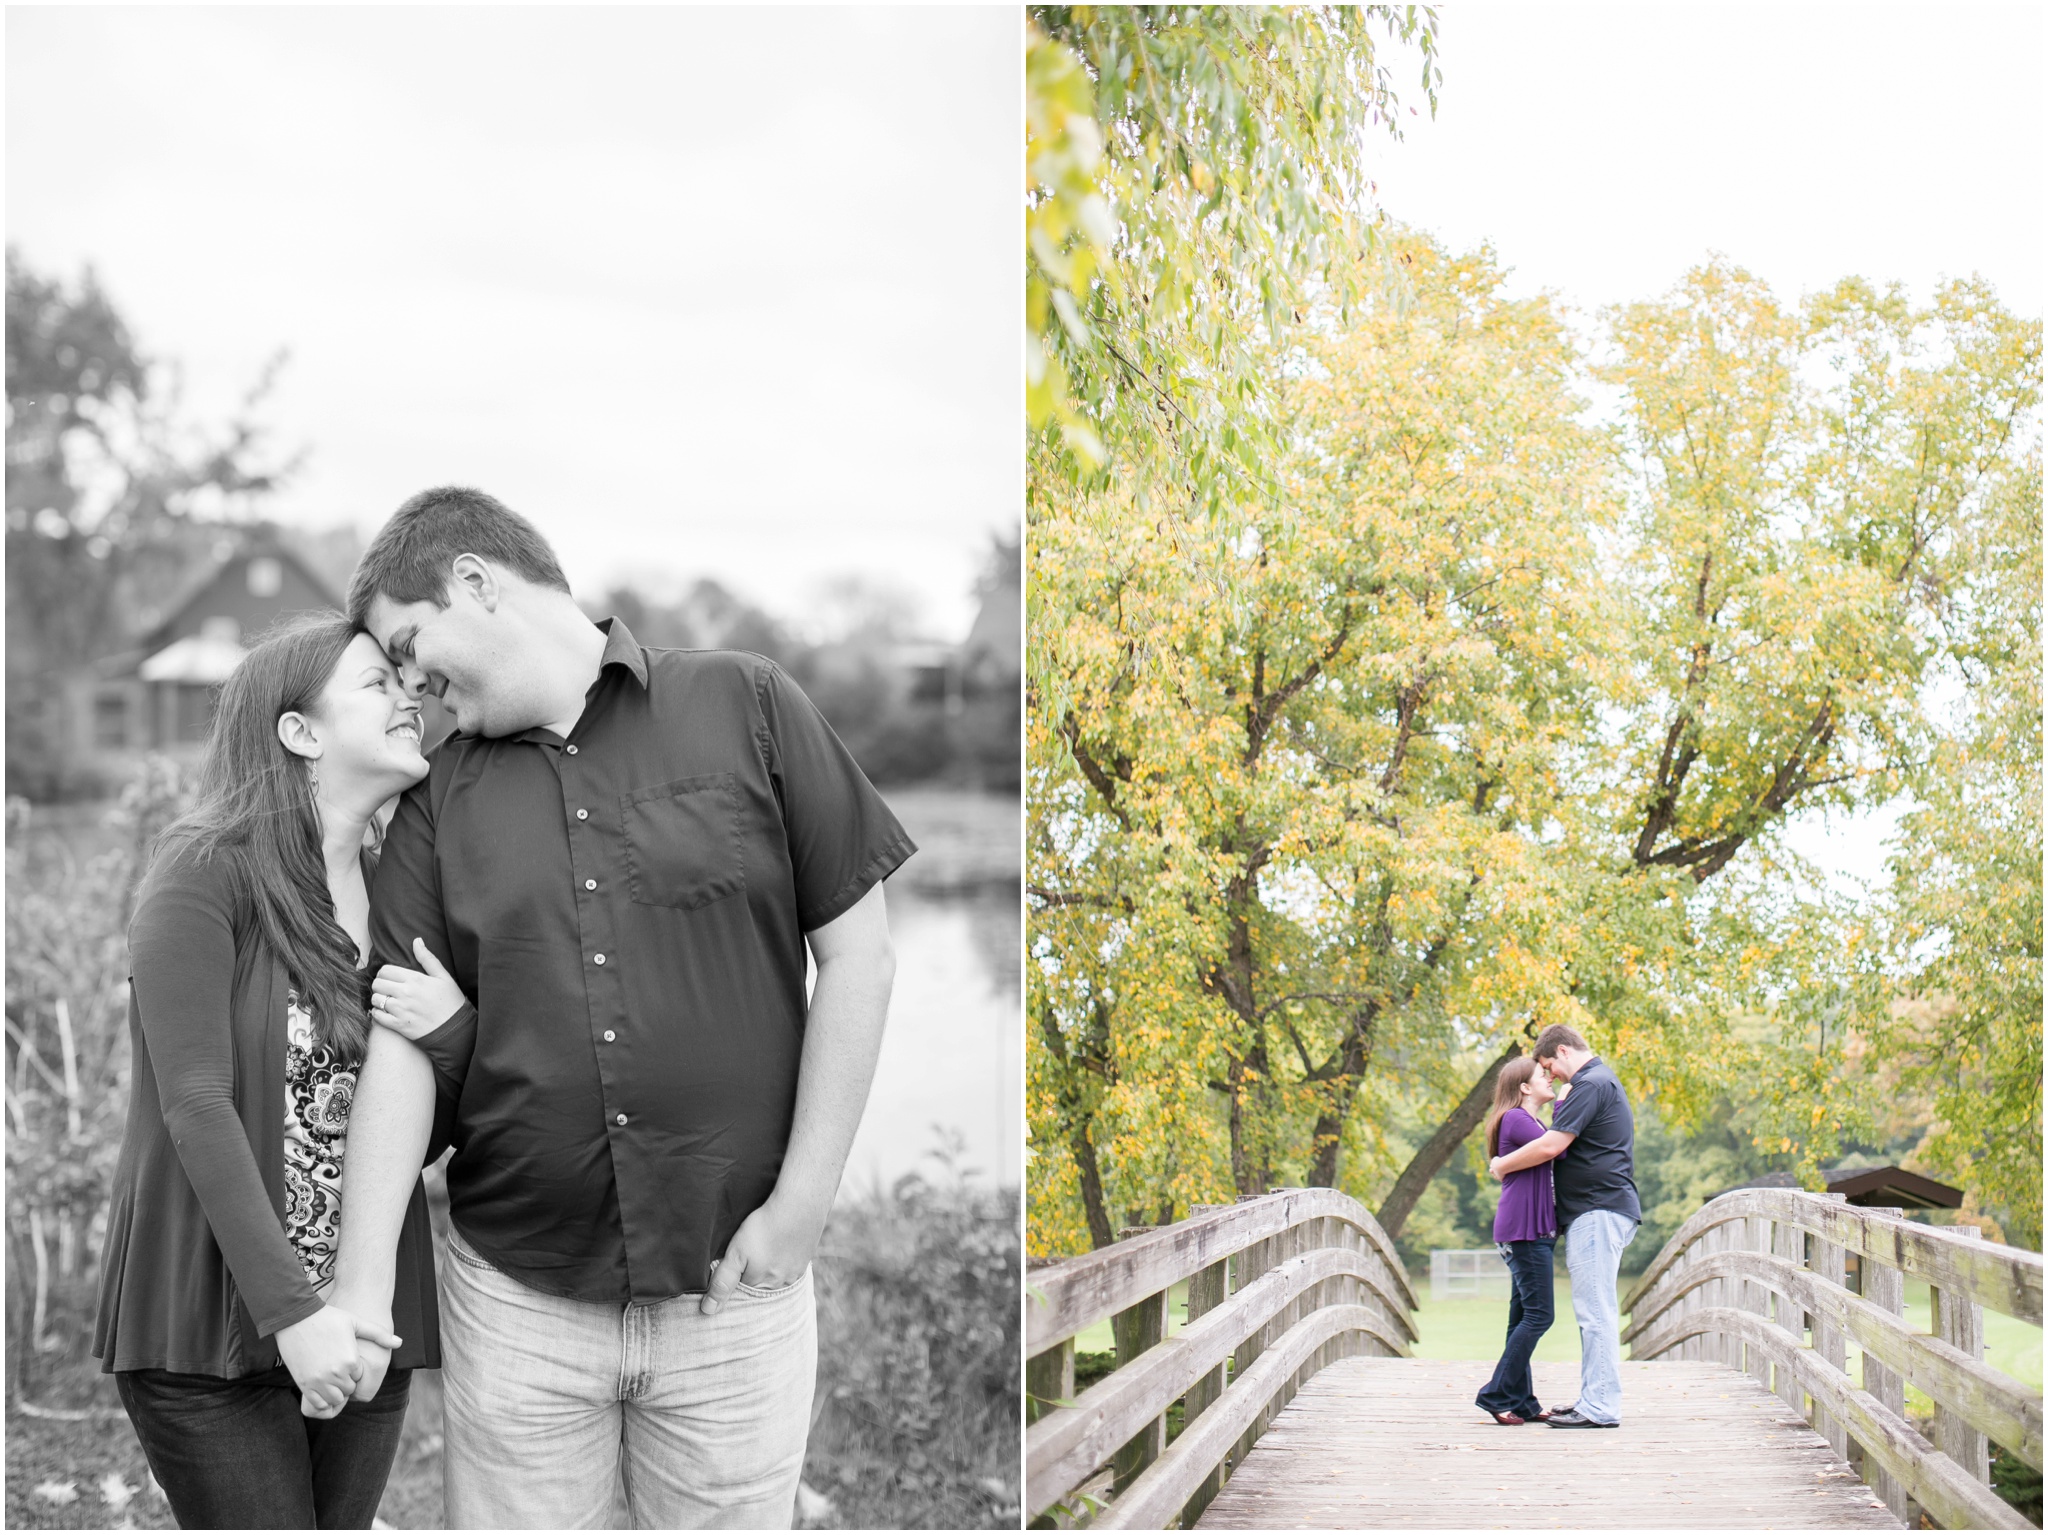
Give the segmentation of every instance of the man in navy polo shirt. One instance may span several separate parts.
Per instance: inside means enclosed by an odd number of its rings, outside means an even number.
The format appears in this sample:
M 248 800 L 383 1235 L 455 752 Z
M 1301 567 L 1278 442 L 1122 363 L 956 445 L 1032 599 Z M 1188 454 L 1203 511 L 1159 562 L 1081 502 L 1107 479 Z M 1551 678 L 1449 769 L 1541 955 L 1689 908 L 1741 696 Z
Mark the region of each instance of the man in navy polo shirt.
M 1512 1154 L 1492 1159 L 1488 1168 L 1496 1178 L 1554 1159 L 1556 1219 L 1564 1240 L 1582 1349 L 1580 1390 L 1576 1404 L 1546 1420 L 1552 1428 L 1605 1428 L 1618 1426 L 1620 1413 L 1618 1272 L 1621 1253 L 1633 1239 L 1642 1217 L 1633 1175 L 1633 1117 L 1627 1094 L 1610 1068 L 1590 1050 L 1584 1038 L 1567 1025 L 1552 1025 L 1543 1031 L 1534 1049 L 1537 1062 L 1571 1087 L 1552 1112 L 1552 1129 Z

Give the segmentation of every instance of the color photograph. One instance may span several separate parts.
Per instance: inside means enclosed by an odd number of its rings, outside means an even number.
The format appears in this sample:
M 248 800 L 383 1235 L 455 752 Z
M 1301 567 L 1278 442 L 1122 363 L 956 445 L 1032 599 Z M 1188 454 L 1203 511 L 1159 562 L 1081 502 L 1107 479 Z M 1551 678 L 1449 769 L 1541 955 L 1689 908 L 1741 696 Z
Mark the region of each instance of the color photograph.
M 1026 7 L 1026 1521 L 1056 1528 L 2036 1528 L 2041 1520 L 2041 328 L 2044 264 L 2043 12 L 2022 7 Z
M 1006 10 L 505 7 L 20 7 L 7 13 L 7 1525 L 12 1528 L 1017 1528 L 1021 1396 L 1021 500 L 1015 180 L 1022 28 Z

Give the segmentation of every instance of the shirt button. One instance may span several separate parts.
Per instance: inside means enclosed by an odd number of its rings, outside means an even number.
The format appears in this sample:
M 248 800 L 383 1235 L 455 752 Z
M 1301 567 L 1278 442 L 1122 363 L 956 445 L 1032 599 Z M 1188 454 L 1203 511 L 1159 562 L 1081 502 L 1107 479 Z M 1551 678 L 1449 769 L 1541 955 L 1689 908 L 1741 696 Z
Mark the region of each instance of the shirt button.
M 585 884 L 586 891 L 594 891 L 597 887 L 597 882 L 593 879 L 586 879 Z
M 587 820 L 588 814 L 587 809 L 578 809 L 576 812 L 576 817 L 579 821 L 583 820 Z
M 569 755 L 576 755 L 578 751 L 577 745 L 571 744 L 566 747 L 566 753 Z
M 628 1124 L 628 1116 L 623 1113 L 616 1115 L 616 1124 L 623 1127 Z
M 594 963 L 600 966 L 606 963 L 605 955 L 600 952 L 594 956 Z
M 602 1036 L 605 1042 L 614 1042 L 616 1038 L 616 1033 L 612 1030 L 606 1030 Z

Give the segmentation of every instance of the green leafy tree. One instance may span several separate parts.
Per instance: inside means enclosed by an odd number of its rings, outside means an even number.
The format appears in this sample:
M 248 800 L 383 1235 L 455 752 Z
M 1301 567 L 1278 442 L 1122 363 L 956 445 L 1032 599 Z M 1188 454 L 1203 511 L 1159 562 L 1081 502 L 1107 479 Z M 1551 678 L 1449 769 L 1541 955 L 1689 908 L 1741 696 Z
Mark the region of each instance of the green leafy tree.
M 1235 6 L 1028 6 L 1026 85 L 1027 414 L 1034 432 L 1033 479 L 1152 459 L 1197 490 L 1195 505 L 1233 498 L 1261 480 L 1264 454 L 1274 444 L 1258 402 L 1264 388 L 1257 340 L 1274 340 L 1322 283 L 1348 284 L 1360 223 L 1370 132 L 1398 130 L 1400 103 L 1379 51 L 1388 40 L 1417 49 L 1422 90 L 1435 107 L 1435 9 L 1423 6 Z
M 1911 780 L 1914 808 L 1904 817 L 1889 890 L 1871 946 L 1860 1017 L 1873 1065 L 1891 1071 L 1900 1091 L 1927 1097 L 1933 1120 L 1916 1154 L 1928 1170 L 1961 1184 L 2016 1244 L 2040 1248 L 2042 1147 L 2040 457 L 2028 410 L 2040 380 L 2040 328 L 2005 315 L 1979 284 L 1956 284 L 1939 295 L 1931 312 L 1902 316 L 1907 345 L 1898 349 L 1928 422 L 1975 422 L 1982 444 L 1944 477 L 1943 495 L 1973 512 L 1927 535 L 1948 578 L 1930 589 L 1931 623 L 1944 640 L 1936 745 Z M 1974 376 L 2003 386 L 1963 388 L 1944 369 L 1912 364 L 1925 351 L 1974 360 Z M 1900 433 L 1887 447 L 1894 460 L 1942 450 L 1949 432 Z

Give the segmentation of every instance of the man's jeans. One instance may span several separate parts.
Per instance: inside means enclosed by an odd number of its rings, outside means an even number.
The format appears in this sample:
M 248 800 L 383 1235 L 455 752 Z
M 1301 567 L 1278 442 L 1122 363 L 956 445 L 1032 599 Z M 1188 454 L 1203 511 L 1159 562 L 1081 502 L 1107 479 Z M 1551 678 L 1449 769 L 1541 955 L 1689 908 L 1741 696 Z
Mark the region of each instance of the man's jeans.
M 1633 1239 L 1638 1223 L 1617 1212 L 1596 1209 L 1574 1217 L 1566 1234 L 1567 1266 L 1572 1283 L 1574 1310 L 1581 1337 L 1580 1389 L 1575 1406 L 1580 1415 L 1603 1424 L 1619 1423 L 1621 1406 L 1619 1313 L 1617 1284 L 1620 1255 Z
M 642 1306 L 592 1303 L 545 1295 L 498 1272 L 453 1232 L 443 1282 L 446 1513 L 450 1528 L 789 1528 L 805 1453 L 816 1374 L 816 1321 L 810 1273 L 785 1289 L 765 1291 L 742 1284 L 716 1316 L 703 1316 L 694 1293 Z
M 1512 1413 L 1529 1420 L 1542 1410 L 1533 1386 L 1530 1356 L 1554 1320 L 1553 1264 L 1555 1237 L 1496 1244 L 1510 1273 L 1512 1287 L 1505 1347 L 1492 1377 L 1476 1398 L 1476 1405 L 1491 1413 Z

